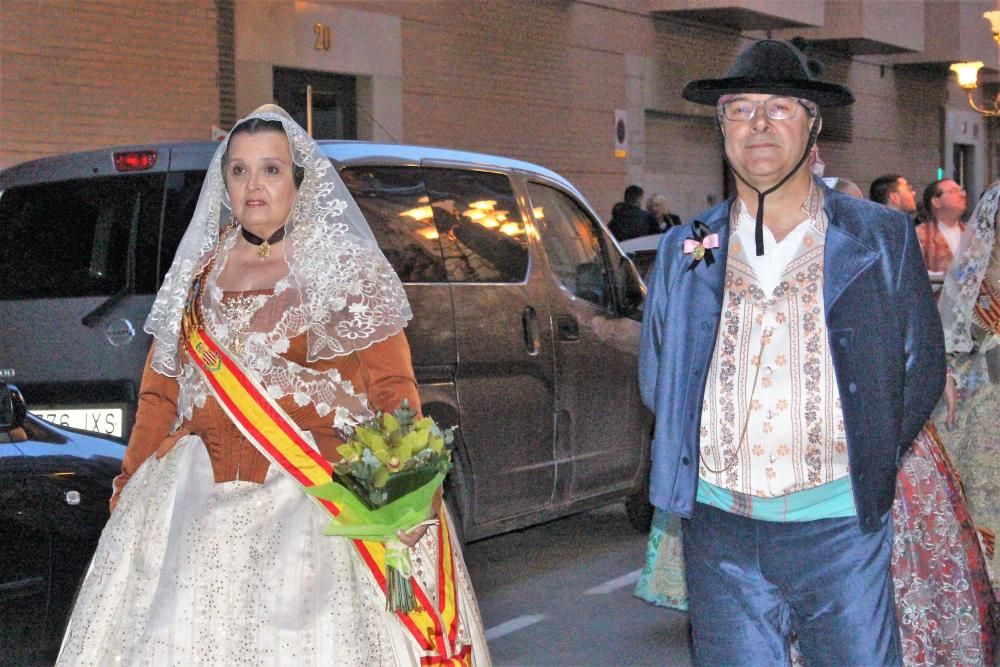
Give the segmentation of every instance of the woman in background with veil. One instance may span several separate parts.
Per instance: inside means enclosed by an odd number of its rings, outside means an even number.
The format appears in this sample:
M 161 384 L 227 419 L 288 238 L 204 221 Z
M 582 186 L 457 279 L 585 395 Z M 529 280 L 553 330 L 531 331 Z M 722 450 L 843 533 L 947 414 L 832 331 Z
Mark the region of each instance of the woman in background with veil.
M 996 182 L 984 193 L 972 214 L 963 233 L 952 265 L 944 279 L 939 304 L 943 324 L 950 371 L 946 393 L 947 403 L 939 407 L 936 421 L 944 427 L 942 435 L 953 457 L 963 483 L 973 517 L 979 523 L 996 593 L 1000 563 L 993 545 L 994 534 L 989 530 L 1000 524 L 1000 237 L 997 233 L 998 205 L 1000 201 L 1000 182 Z
M 59 665 L 164 664 L 364 665 L 489 664 L 478 608 L 458 545 L 449 535 L 445 507 L 439 510 L 442 525 L 417 528 L 399 538 L 410 546 L 413 582 L 426 594 L 425 606 L 411 613 L 389 612 L 376 569 L 360 541 L 322 535 L 329 517 L 268 445 L 283 432 L 314 460 L 336 461 L 344 430 L 407 402 L 419 411 L 419 398 L 403 327 L 412 316 L 402 285 L 381 252 L 363 216 L 320 146 L 281 109 L 267 104 L 236 125 L 212 159 L 195 213 L 144 327 L 154 338 L 143 379 L 136 421 L 111 503 L 113 511 L 77 600 L 59 656 Z M 218 374 L 228 369 L 241 381 L 228 390 Z

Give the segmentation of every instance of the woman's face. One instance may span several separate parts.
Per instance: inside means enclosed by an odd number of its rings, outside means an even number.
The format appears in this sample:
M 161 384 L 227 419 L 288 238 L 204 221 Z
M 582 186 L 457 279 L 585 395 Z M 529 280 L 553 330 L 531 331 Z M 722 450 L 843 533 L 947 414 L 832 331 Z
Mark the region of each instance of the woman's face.
M 293 163 L 287 137 L 283 132 L 271 131 L 262 131 L 254 133 L 241 133 L 231 138 L 225 180 L 234 216 L 239 223 L 250 232 L 265 239 L 286 222 L 297 192 L 293 172 Z

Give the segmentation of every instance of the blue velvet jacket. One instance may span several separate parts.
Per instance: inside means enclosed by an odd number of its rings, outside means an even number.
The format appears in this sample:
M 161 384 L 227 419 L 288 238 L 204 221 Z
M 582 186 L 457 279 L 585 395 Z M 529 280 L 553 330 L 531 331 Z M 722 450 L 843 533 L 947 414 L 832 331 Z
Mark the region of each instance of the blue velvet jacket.
M 855 199 L 825 187 L 824 209 L 828 219 L 824 256 L 824 296 L 827 333 L 844 416 L 854 498 L 862 532 L 872 532 L 880 526 L 880 518 L 891 508 L 899 459 L 923 426 L 944 389 L 945 365 L 942 328 L 914 229 L 904 215 L 874 203 Z M 697 492 L 700 422 L 705 389 L 720 321 L 728 251 L 730 199 L 698 216 L 721 239 L 711 267 L 702 261 L 692 268 L 692 256 L 683 254 L 683 241 L 694 234 L 691 223 L 670 229 L 661 241 L 656 262 L 649 276 L 641 343 L 639 376 L 643 401 L 657 415 L 652 450 L 650 500 L 655 506 L 684 517 L 691 517 Z

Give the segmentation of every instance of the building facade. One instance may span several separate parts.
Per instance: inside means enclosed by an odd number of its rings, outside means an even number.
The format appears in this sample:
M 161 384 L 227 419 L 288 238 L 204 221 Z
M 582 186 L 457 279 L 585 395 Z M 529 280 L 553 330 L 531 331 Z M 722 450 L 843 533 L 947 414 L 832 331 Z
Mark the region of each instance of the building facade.
M 850 86 L 858 99 L 852 108 L 826 114 L 820 142 L 827 175 L 849 177 L 863 188 L 881 173 L 900 172 L 918 189 L 941 173 L 959 175 L 973 197 L 997 174 L 991 124 L 969 108 L 946 69 L 949 61 L 984 60 L 995 72 L 998 53 L 981 12 L 996 8 L 995 0 L 373 0 L 0 0 L 0 168 L 41 156 L 105 146 L 217 137 L 237 119 L 264 102 L 276 101 L 312 127 L 313 136 L 427 144 L 501 154 L 540 163 L 569 177 L 605 218 L 630 182 L 667 195 L 673 210 L 685 220 L 729 193 L 711 109 L 682 101 L 679 91 L 691 79 L 721 76 L 737 53 L 755 38 L 804 36 L 814 44 L 813 55 L 826 64 L 824 78 Z

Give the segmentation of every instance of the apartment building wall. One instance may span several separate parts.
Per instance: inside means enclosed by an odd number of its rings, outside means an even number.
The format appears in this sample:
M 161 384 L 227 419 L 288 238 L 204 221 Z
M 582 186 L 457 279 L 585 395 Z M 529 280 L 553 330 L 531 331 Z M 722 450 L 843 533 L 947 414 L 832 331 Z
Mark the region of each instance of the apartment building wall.
M 680 91 L 690 79 L 721 76 L 749 38 L 731 29 L 691 23 L 650 12 L 648 0 L 426 0 L 415 2 L 384 0 L 235 0 L 235 110 L 237 118 L 270 99 L 274 66 L 357 76 L 359 138 L 437 145 L 503 154 L 543 164 L 571 178 L 605 218 L 629 182 L 666 193 L 685 220 L 724 195 L 723 165 L 710 109 L 682 101 Z M 48 0 L 0 0 L 0 167 L 42 155 L 116 144 L 208 138 L 220 115 L 217 7 L 229 0 L 83 0 L 61 3 L 57 13 Z M 828 174 L 850 177 L 863 188 L 882 172 L 901 171 L 918 189 L 931 179 L 944 159 L 943 128 L 948 85 L 944 68 L 883 64 L 877 56 L 848 57 L 817 53 L 827 64 L 827 78 L 851 86 L 859 100 L 852 110 L 853 140 L 848 143 L 820 140 Z M 627 117 L 628 156 L 615 157 L 614 125 L 616 109 Z M 311 38 L 317 23 L 331 27 L 331 49 L 317 50 Z
M 688 80 L 722 76 L 737 53 L 751 41 L 735 31 L 655 17 L 642 9 L 643 3 L 506 2 L 484 3 L 455 1 L 430 3 L 369 3 L 376 8 L 396 12 L 402 19 L 404 133 L 407 141 L 447 145 L 512 155 L 548 166 L 570 177 L 605 217 L 627 184 L 637 182 L 651 192 L 663 191 L 685 219 L 725 196 L 722 159 L 710 109 L 683 101 L 679 94 Z M 942 107 L 947 101 L 947 77 L 939 68 L 882 65 L 877 57 L 847 57 L 817 50 L 814 55 L 826 64 L 825 78 L 851 86 L 858 100 L 850 112 L 854 132 L 851 142 L 820 141 L 828 175 L 850 177 L 866 191 L 870 181 L 885 172 L 903 172 L 918 189 L 934 178 L 942 166 Z M 630 152 L 626 159 L 614 157 L 613 119 L 616 108 L 627 111 Z
M 105 146 L 179 139 L 209 139 L 213 125 L 218 123 L 219 97 L 216 77 L 218 62 L 215 3 L 204 0 L 129 0 L 0 0 L 0 168 L 38 157 Z

